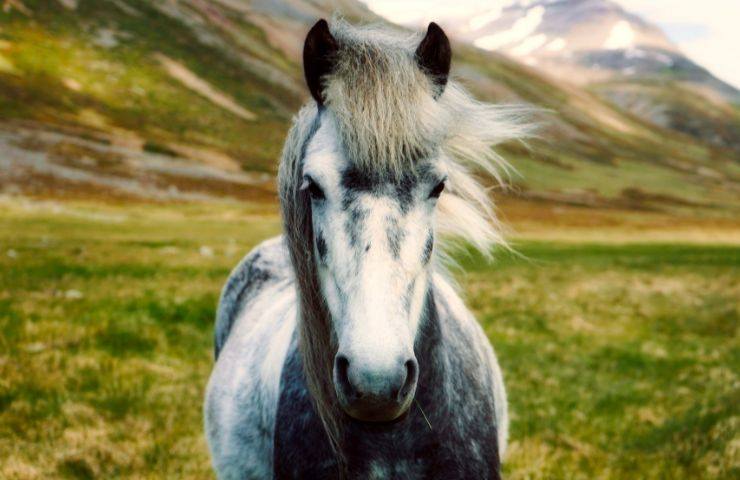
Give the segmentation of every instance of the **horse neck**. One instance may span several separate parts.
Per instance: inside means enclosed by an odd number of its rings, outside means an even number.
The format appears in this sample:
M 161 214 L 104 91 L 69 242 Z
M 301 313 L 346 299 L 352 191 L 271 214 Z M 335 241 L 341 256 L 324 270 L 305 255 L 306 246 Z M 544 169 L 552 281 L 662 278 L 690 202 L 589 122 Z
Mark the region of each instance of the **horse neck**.
M 426 400 L 435 399 L 433 404 L 438 403 L 441 387 L 445 377 L 443 354 L 443 342 L 442 327 L 431 280 L 430 280 L 426 296 L 425 306 L 423 310 L 422 317 L 414 348 L 417 359 L 421 367 L 416 396 L 417 402 L 429 404 Z

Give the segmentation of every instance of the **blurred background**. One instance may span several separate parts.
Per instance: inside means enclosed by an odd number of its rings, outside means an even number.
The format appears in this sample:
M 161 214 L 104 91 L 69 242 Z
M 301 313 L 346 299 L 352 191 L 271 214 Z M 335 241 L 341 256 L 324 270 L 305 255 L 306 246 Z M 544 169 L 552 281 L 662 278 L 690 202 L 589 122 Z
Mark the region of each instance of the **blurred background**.
M 541 135 L 527 144 L 505 144 L 499 150 L 515 168 L 507 188 L 491 189 L 517 254 L 497 251 L 493 265 L 462 254 L 458 277 L 466 297 L 497 350 L 506 377 L 512 413 L 512 443 L 505 466 L 506 478 L 737 478 L 740 473 L 740 344 L 737 337 L 740 314 L 740 37 L 740 3 L 735 1 L 539 0 L 501 1 L 283 0 L 0 0 L 0 478 L 212 478 L 200 417 L 202 394 L 212 363 L 212 325 L 219 291 L 231 268 L 257 242 L 281 231 L 274 184 L 277 162 L 292 115 L 308 99 L 300 62 L 304 34 L 317 19 L 339 13 L 351 21 L 391 23 L 416 30 L 436 20 L 453 40 L 453 74 L 481 100 L 538 106 Z

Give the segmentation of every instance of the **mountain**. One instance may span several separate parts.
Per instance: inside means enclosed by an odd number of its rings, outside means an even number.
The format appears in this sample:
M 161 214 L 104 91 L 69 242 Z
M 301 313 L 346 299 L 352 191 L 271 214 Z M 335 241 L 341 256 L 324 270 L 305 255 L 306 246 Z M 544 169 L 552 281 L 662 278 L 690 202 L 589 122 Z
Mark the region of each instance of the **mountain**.
M 502 8 L 485 7 L 471 15 L 448 18 L 449 29 L 454 37 L 486 50 L 501 52 L 542 72 L 573 83 L 591 88 L 601 96 L 649 122 L 694 136 L 702 141 L 731 148 L 740 151 L 740 91 L 717 78 L 685 56 L 658 27 L 627 11 L 610 0 L 521 0 Z
M 0 14 L 0 192 L 38 196 L 160 200 L 207 200 L 219 196 L 274 203 L 274 172 L 291 117 L 308 97 L 303 81 L 300 59 L 304 34 L 317 19 L 338 11 L 353 22 L 383 22 L 361 3 L 351 0 L 12 0 Z M 501 54 L 454 42 L 453 72 L 475 95 L 487 101 L 531 104 L 541 110 L 532 120 L 541 124 L 540 136 L 526 144 L 512 143 L 500 148 L 520 174 L 512 176 L 513 189 L 506 195 L 538 205 L 565 204 L 604 208 L 626 208 L 730 217 L 737 216 L 740 201 L 740 152 L 723 142 L 710 142 L 654 123 L 609 97 L 623 89 L 607 90 L 614 80 L 581 86 L 540 72 Z M 723 103 L 713 112 L 722 123 L 728 114 Z M 668 91 L 662 85 L 652 99 Z
M 529 65 L 541 64 L 556 74 L 576 83 L 582 84 L 622 75 L 631 76 L 660 71 L 673 64 L 674 59 L 683 56 L 660 29 L 627 12 L 617 4 L 607 0 L 541 0 L 516 2 L 502 9 L 485 10 L 469 18 L 458 18 L 453 26 L 453 34 L 483 49 L 501 51 Z

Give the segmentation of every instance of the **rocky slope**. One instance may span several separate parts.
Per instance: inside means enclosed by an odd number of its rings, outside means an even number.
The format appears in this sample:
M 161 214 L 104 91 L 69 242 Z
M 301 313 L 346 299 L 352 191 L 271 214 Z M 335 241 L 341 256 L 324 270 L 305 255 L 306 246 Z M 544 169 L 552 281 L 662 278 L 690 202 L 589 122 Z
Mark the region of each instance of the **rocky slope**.
M 217 195 L 258 200 L 273 198 L 273 174 L 291 116 L 307 98 L 299 62 L 303 36 L 312 23 L 337 11 L 354 21 L 382 21 L 362 4 L 352 0 L 166 0 L 14 0 L 0 16 L 0 134 L 0 187 L 6 191 L 48 195 L 85 195 L 188 200 Z M 513 195 L 535 201 L 597 206 L 679 211 L 696 209 L 722 216 L 737 214 L 740 177 L 740 153 L 723 142 L 703 142 L 695 137 L 654 123 L 623 104 L 637 104 L 656 117 L 661 115 L 641 100 L 642 90 L 627 94 L 604 83 L 597 89 L 583 88 L 537 72 L 500 54 L 456 43 L 453 71 L 478 96 L 489 101 L 532 104 L 544 110 L 535 120 L 543 124 L 540 137 L 526 146 L 514 144 L 502 148 L 520 174 L 513 177 Z M 724 103 L 718 103 L 715 112 L 720 123 L 725 119 Z

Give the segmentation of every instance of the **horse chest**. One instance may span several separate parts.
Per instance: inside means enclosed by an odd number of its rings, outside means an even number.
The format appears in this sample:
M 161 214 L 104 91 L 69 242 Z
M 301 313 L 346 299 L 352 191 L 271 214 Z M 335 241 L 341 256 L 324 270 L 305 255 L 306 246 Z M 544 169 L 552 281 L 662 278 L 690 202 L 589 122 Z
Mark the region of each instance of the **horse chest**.
M 349 424 L 345 446 L 349 479 L 472 479 L 499 478 L 499 465 L 496 445 L 496 433 L 492 422 L 484 418 L 472 422 L 464 415 L 442 409 L 422 413 L 416 404 L 404 418 L 391 426 L 355 423 Z M 303 376 L 300 355 L 294 350 L 286 360 L 281 380 L 281 391 L 275 428 L 274 469 L 276 479 L 337 479 L 337 464 L 320 420 L 313 407 Z

